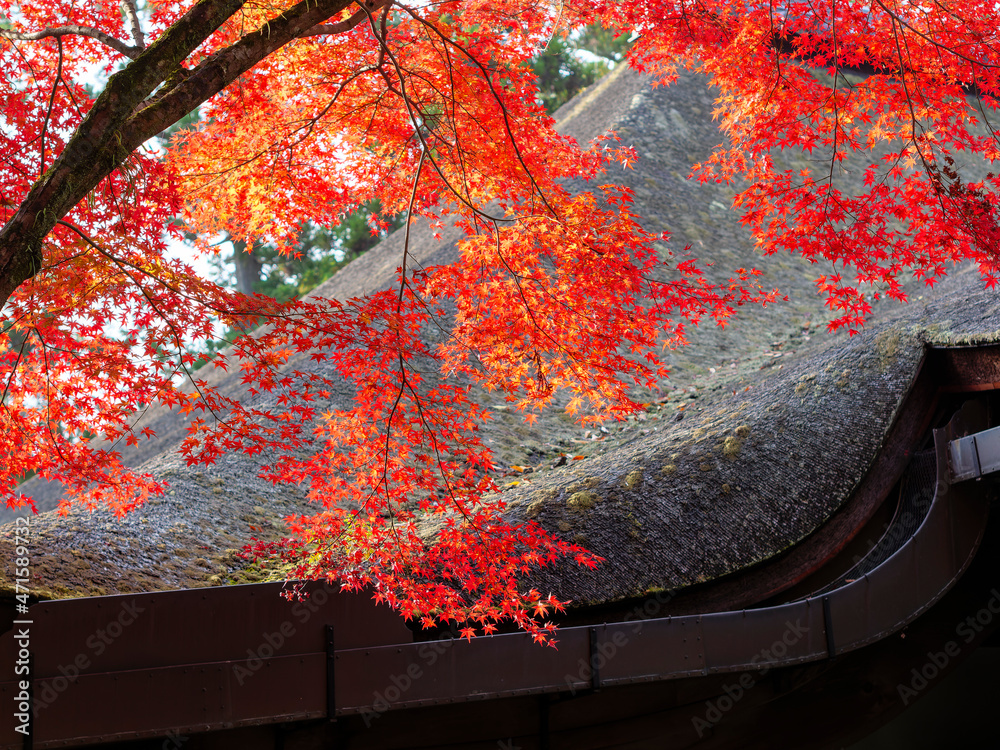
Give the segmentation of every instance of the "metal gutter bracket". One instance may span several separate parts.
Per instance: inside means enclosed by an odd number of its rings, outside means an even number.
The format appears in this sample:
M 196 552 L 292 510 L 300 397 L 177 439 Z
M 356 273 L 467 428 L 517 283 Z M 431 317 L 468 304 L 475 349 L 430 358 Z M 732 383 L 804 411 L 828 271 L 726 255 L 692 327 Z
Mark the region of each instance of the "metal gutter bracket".
M 948 445 L 948 454 L 951 477 L 953 483 L 975 478 L 979 481 L 983 476 L 1000 471 L 1000 426 L 950 441 Z
M 335 664 L 336 660 L 335 647 L 335 637 L 334 639 L 335 627 L 331 624 L 327 624 L 324 629 L 326 653 L 326 672 L 327 694 L 327 717 L 330 722 L 336 722 L 335 677 Z

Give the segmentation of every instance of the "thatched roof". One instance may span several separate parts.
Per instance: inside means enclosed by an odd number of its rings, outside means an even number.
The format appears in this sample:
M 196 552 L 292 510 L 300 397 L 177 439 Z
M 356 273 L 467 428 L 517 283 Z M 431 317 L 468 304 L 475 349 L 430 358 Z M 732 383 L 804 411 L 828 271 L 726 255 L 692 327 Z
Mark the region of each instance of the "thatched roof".
M 914 304 L 877 318 L 856 337 L 827 336 L 781 360 L 781 366 L 744 372 L 705 394 L 672 421 L 651 430 L 631 430 L 619 446 L 557 474 L 553 472 L 507 492 L 518 517 L 531 518 L 574 539 L 607 560 L 597 571 L 561 566 L 539 576 L 539 584 L 581 602 L 602 603 L 655 590 L 675 590 L 718 578 L 766 560 L 808 537 L 839 509 L 859 484 L 879 450 L 903 400 L 915 379 L 928 347 L 1000 341 L 1000 295 L 983 290 L 978 273 L 963 273 L 930 301 Z
M 557 116 L 564 132 L 586 142 L 612 128 L 640 154 L 634 170 L 608 176 L 634 189 L 637 209 L 651 231 L 670 231 L 675 254 L 689 244 L 694 257 L 714 262 L 708 278 L 726 279 L 737 266 L 761 266 L 763 285 L 780 287 L 790 301 L 751 311 L 725 329 L 703 328 L 691 331 L 691 346 L 671 354 L 672 377 L 643 416 L 599 430 L 587 430 L 554 413 L 530 427 L 500 406 L 487 435 L 501 466 L 532 466 L 533 472 L 510 475 L 505 493 L 514 518 L 531 518 L 607 558 L 595 573 L 565 566 L 541 573 L 537 581 L 559 596 L 587 603 L 607 602 L 662 588 L 679 588 L 735 572 L 774 555 L 814 532 L 849 497 L 878 450 L 929 343 L 946 345 L 969 339 L 991 340 L 1000 335 L 1000 299 L 982 290 L 976 273 L 964 273 L 902 310 L 881 310 L 867 330 L 853 338 L 825 331 L 826 313 L 811 285 L 817 269 L 799 258 L 758 258 L 748 234 L 730 208 L 734 189 L 686 179 L 691 163 L 705 158 L 722 138 L 711 118 L 712 97 L 702 77 L 685 74 L 674 86 L 653 88 L 645 78 L 622 68 L 569 103 Z M 174 413 L 153 410 L 143 418 L 159 435 L 126 455 L 129 462 L 170 481 L 172 490 L 124 519 L 76 509 L 61 517 L 50 510 L 32 519 L 34 590 L 46 596 L 71 596 L 197 586 L 256 579 L 234 553 L 253 535 L 279 534 L 283 516 L 308 510 L 302 487 L 273 486 L 257 477 L 259 461 L 231 454 L 209 468 L 189 467 L 176 451 L 186 425 Z M 315 293 L 345 299 L 388 286 L 399 262 L 402 237 L 392 236 L 322 285 Z M 424 266 L 449 262 L 455 257 L 456 230 L 436 241 L 425 227 L 416 229 L 409 255 Z M 43 510 L 56 507 L 60 488 L 35 481 L 24 486 Z M 228 394 L 240 394 L 239 376 L 215 370 L 207 378 Z M 10 527 L 0 528 L 0 559 L 10 565 Z M 557 469 L 562 453 L 587 456 Z M 347 406 L 347 384 L 332 405 Z

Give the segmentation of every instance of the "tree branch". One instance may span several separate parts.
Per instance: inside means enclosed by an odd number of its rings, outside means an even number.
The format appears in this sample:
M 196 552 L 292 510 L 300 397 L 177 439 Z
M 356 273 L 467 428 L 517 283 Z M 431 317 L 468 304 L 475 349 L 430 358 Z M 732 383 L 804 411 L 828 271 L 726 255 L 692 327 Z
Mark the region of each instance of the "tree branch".
M 354 28 L 366 20 L 369 14 L 392 4 L 395 0 L 375 0 L 375 2 L 365 2 L 363 9 L 359 10 L 347 19 L 336 23 L 328 24 L 318 24 L 303 33 L 300 37 L 341 34 Z
M 128 124 L 130 139 L 135 142 L 133 148 L 165 129 L 203 102 L 222 90 L 255 65 L 291 41 L 305 36 L 319 24 L 352 4 L 352 0 L 304 0 L 268 21 L 256 31 L 243 37 L 232 45 L 214 54 L 176 80 L 163 87 L 137 111 Z M 380 7 L 385 3 L 380 0 L 363 0 L 358 3 L 366 7 Z
M 136 48 L 140 50 L 145 49 L 145 41 L 138 16 L 135 0 L 122 0 L 122 7 L 129 22 L 132 37 Z
M 42 241 L 58 221 L 119 165 L 134 148 L 125 150 L 123 128 L 138 105 L 156 89 L 182 62 L 244 4 L 245 0 L 208 0 L 196 4 L 152 45 L 123 70 L 111 76 L 104 90 L 51 167 L 34 185 L 11 220 L 0 231 L 0 303 L 5 302 L 12 291 L 42 267 Z
M 188 73 L 181 63 L 244 4 L 246 0 L 201 0 L 123 70 L 109 78 L 108 84 L 50 169 L 35 184 L 11 220 L 0 231 L 0 305 L 22 283 L 33 276 L 42 266 L 42 243 L 55 224 L 145 141 L 173 124 L 203 102 L 220 92 L 245 72 L 278 49 L 351 5 L 351 0 L 303 0 L 264 24 L 261 28 L 206 59 Z M 377 7 L 380 0 L 363 0 L 365 4 Z
M 10 30 L 0 29 L 0 37 L 18 41 L 35 41 L 47 38 L 58 38 L 71 35 L 84 36 L 92 38 L 134 60 L 143 51 L 141 46 L 130 46 L 103 31 L 92 27 L 77 25 L 65 25 L 65 26 L 46 28 L 39 31 L 28 33 L 18 32 Z

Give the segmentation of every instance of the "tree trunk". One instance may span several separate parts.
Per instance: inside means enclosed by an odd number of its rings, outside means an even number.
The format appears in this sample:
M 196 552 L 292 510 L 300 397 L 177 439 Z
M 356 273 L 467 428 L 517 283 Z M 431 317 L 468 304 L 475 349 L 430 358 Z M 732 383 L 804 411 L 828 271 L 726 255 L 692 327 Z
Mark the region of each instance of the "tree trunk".
M 256 243 L 247 251 L 247 242 L 233 240 L 233 260 L 235 267 L 236 286 L 239 291 L 246 295 L 253 295 L 256 284 L 261 280 L 262 262 L 257 252 L 260 245 Z

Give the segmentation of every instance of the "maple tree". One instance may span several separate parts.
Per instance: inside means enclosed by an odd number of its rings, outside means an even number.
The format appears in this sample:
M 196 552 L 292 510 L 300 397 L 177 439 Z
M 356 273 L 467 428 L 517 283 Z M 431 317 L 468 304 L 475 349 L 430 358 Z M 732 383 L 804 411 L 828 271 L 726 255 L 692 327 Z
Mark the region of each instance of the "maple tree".
M 291 521 L 292 537 L 282 548 L 301 576 L 333 576 L 349 587 L 367 585 L 407 615 L 491 630 L 510 619 L 546 641 L 545 615 L 564 603 L 518 585 L 522 574 L 564 555 L 594 566 L 593 556 L 536 526 L 508 522 L 477 427 L 490 415 L 471 395 L 475 387 L 498 391 L 531 418 L 563 391 L 580 419 L 596 421 L 636 411 L 629 388 L 656 385 L 665 375 L 658 348 L 684 343 L 684 324 L 710 318 L 723 323 L 742 303 L 772 300 L 742 268 L 727 285 L 709 285 L 692 262 L 670 266 L 656 254 L 625 189 L 600 183 L 608 166 L 637 158 L 613 136 L 584 145 L 560 135 L 537 96 L 530 60 L 555 36 L 596 23 L 633 38 L 627 62 L 667 82 L 680 64 L 706 72 L 716 86 L 716 115 L 729 138 L 694 174 L 743 184 L 736 201 L 765 253 L 790 251 L 840 268 L 817 281 L 841 325 L 856 329 L 870 309 L 865 289 L 899 299 L 908 273 L 934 282 L 952 261 L 975 260 L 989 285 L 997 284 L 997 177 L 965 182 L 954 166 L 965 151 L 995 162 L 999 147 L 990 127 L 1000 72 L 994 6 L 975 0 L 915 2 L 668 0 L 538 2 L 338 0 L 88 2 L 1 0 L 0 5 L 0 299 L 5 301 L 0 351 L 3 379 L 0 482 L 8 503 L 20 502 L 16 483 L 31 472 L 66 483 L 67 499 L 124 512 L 164 489 L 160 480 L 126 468 L 111 446 L 143 438 L 133 416 L 154 401 L 171 405 L 193 420 L 183 451 L 191 462 L 210 463 L 226 450 L 270 456 L 263 474 L 277 482 L 306 482 L 323 511 Z M 334 226 L 360 204 L 378 199 L 385 214 L 454 222 L 467 232 L 459 261 L 449 266 L 415 270 L 403 249 L 396 287 L 351 300 L 304 299 L 282 303 L 221 289 L 166 253 L 177 215 L 188 230 L 291 251 L 303 225 Z M 246 331 L 215 365 L 239 368 L 250 393 L 274 392 L 277 410 L 253 409 L 193 378 L 193 393 L 178 386 L 200 359 L 189 346 L 223 326 Z M 827 171 L 780 172 L 769 157 L 773 148 L 825 149 Z M 836 180 L 847 153 L 871 154 L 877 145 L 884 154 L 868 157 L 863 194 L 844 193 Z M 324 403 L 341 377 L 355 385 L 353 407 L 336 411 Z M 197 107 L 202 120 L 162 145 L 155 138 Z M 450 335 L 436 344 L 420 333 L 437 318 L 450 320 Z M 595 187 L 574 195 L 563 184 L 580 176 Z M 300 355 L 331 366 L 295 370 Z

